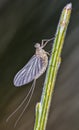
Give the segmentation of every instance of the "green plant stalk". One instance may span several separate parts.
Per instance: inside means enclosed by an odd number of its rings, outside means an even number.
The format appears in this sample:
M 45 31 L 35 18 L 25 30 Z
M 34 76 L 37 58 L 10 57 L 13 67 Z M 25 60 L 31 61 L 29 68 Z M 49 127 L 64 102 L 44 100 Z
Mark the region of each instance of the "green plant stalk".
M 47 121 L 48 115 L 49 110 L 52 96 L 54 89 L 55 82 L 58 70 L 61 62 L 61 58 L 60 57 L 64 41 L 64 40 L 66 33 L 67 28 L 70 18 L 72 8 L 72 4 L 70 3 L 66 5 L 62 11 L 59 22 L 56 33 L 54 43 L 52 48 L 52 52 L 49 63 L 47 72 L 45 81 L 42 94 L 41 99 L 41 100 L 38 104 L 37 102 L 36 109 L 36 118 L 35 123 L 34 130 L 45 130 Z

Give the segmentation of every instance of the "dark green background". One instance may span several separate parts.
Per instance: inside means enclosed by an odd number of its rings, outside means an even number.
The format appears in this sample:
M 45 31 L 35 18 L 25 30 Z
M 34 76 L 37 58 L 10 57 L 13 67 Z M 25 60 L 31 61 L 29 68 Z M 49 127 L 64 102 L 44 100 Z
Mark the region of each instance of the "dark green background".
M 54 94 L 52 99 L 49 116 L 47 126 L 47 130 L 79 130 L 79 1 L 77 0 L 37 0 L 0 0 L 0 130 L 14 130 L 13 126 L 17 118 L 21 111 L 20 111 L 11 118 L 8 123 L 6 123 L 6 119 L 20 103 L 28 92 L 30 87 L 31 87 L 31 83 L 23 87 L 17 88 L 14 87 L 13 82 L 14 75 L 23 67 L 34 53 L 35 49 L 34 48 L 34 44 L 37 42 L 41 42 L 42 39 L 48 39 L 52 37 L 54 37 L 56 29 L 62 9 L 67 3 L 72 2 L 73 6 L 71 18 L 70 23 L 68 27 L 67 33 L 63 49 L 62 56 L 62 63 L 57 77 Z M 45 75 L 38 78 L 36 86 L 35 91 L 29 106 L 28 108 L 19 122 L 15 130 L 33 130 L 34 123 L 35 117 L 35 106 L 38 101 L 40 101 L 41 93 Z M 46 50 L 50 50 L 51 48 L 51 43 L 47 46 Z M 21 110 L 23 109 L 22 107 Z

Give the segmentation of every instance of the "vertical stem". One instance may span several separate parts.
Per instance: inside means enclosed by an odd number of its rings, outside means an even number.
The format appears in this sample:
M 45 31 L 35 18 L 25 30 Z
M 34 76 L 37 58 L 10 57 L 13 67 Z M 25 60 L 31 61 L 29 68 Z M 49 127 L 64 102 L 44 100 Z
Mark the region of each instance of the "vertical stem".
M 61 61 L 61 57 L 60 57 L 64 41 L 64 40 L 66 33 L 67 28 L 70 18 L 72 6 L 72 4 L 70 3 L 66 5 L 62 11 L 59 22 L 56 33 L 53 47 L 52 48 L 52 52 L 49 63 L 47 72 L 45 81 L 42 94 L 41 99 L 41 100 L 38 104 L 37 102 L 36 109 L 36 118 L 35 123 L 34 130 L 45 130 L 47 121 L 48 115 L 49 110 L 52 96 L 54 89 L 55 82 L 57 74 Z

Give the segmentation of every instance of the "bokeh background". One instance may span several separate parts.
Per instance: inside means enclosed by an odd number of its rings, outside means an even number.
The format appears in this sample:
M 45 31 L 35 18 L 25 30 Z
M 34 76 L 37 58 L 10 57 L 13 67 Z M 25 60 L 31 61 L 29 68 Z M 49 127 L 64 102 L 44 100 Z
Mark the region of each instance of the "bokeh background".
M 53 96 L 50 109 L 49 116 L 47 124 L 47 130 L 79 130 L 79 1 L 77 0 L 70 0 L 72 1 L 66 0 L 0 0 L 0 130 L 14 130 L 14 124 L 18 117 L 24 107 L 25 106 L 22 107 L 20 111 L 15 114 L 9 121 L 7 124 L 6 121 L 7 117 L 11 114 L 20 103 L 27 94 L 30 88 L 32 83 L 29 84 L 19 88 L 14 87 L 13 82 L 14 75 L 24 66 L 34 53 L 35 51 L 34 44 L 37 42 L 41 42 L 42 39 L 48 39 L 52 37 L 54 37 L 59 19 L 61 12 L 63 8 L 67 3 L 72 2 L 73 6 L 71 18 L 70 23 L 68 27 L 67 34 L 66 36 L 62 54 L 62 63 L 60 68 L 58 74 L 55 86 L 55 90 Z M 45 74 L 44 75 L 40 77 L 37 81 L 36 87 L 31 101 L 29 106 L 27 109 L 19 122 L 16 127 L 15 130 L 33 130 L 35 118 L 35 106 L 38 101 L 40 101 Z M 51 43 L 44 49 L 48 50 L 52 49 L 51 48 L 52 43 Z

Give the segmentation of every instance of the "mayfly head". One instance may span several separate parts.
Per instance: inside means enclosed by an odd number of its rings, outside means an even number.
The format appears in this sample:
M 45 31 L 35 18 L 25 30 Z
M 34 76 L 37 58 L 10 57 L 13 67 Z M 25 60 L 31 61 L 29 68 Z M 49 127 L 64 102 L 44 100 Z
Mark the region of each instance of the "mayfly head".
M 40 48 L 40 46 L 41 48 L 40 43 L 37 43 L 33 46 L 36 48 Z

